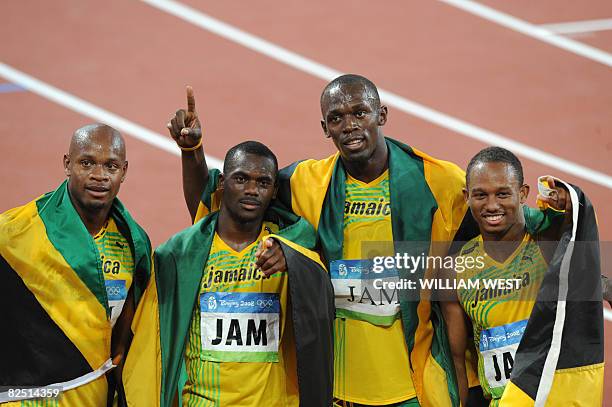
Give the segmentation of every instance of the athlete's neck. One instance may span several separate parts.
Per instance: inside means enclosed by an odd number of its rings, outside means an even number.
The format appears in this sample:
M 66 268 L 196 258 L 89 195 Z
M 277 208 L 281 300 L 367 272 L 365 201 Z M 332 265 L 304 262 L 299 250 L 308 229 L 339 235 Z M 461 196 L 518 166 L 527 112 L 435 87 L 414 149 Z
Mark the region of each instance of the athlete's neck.
M 109 219 L 109 215 L 111 207 L 105 207 L 94 210 L 90 210 L 83 208 L 76 203 L 71 196 L 71 201 L 74 207 L 86 228 L 91 236 L 94 236 L 99 233 Z
M 362 182 L 367 183 L 371 182 L 380 176 L 388 167 L 388 151 L 386 143 L 383 136 L 380 136 L 383 141 L 376 149 L 372 155 L 366 161 L 350 161 L 342 159 L 342 161 L 349 175 L 354 178 Z
M 233 218 L 229 212 L 222 206 L 220 211 L 216 230 L 219 236 L 229 247 L 238 252 L 239 252 L 254 242 L 261 232 L 261 230 L 263 219 L 261 218 L 248 222 L 242 222 Z
M 505 262 L 508 258 L 522 242 L 526 233 L 524 220 L 522 220 L 510 226 L 507 230 L 502 233 L 498 233 L 492 234 L 484 232 L 482 233 L 482 237 L 485 251 L 490 257 L 499 262 Z

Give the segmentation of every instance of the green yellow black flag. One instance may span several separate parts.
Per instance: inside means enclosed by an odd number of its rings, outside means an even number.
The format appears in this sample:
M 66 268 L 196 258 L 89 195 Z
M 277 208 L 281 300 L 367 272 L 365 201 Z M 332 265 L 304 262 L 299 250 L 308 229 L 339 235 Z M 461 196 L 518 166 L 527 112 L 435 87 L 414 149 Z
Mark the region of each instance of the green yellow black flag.
M 603 398 L 604 362 L 604 347 L 603 306 L 601 300 L 600 259 L 597 224 L 594 210 L 590 201 L 578 187 L 563 183 L 570 193 L 572 204 L 572 222 L 562 235 L 543 281 L 535 304 L 516 354 L 510 381 L 507 385 L 500 401 L 500 406 L 601 406 Z
M 12 209 L 0 215 L 0 323 L 2 330 L 0 352 L 0 402 L 15 400 L 13 393 L 9 398 L 7 388 L 54 386 L 62 391 L 59 406 L 98 406 L 107 404 L 107 382 L 104 373 L 112 368 L 110 312 L 99 253 L 93 240 L 70 201 L 66 181 L 59 188 L 23 206 Z M 135 222 L 120 202 L 116 198 L 110 214 L 131 245 L 135 266 L 134 283 L 135 297 L 139 298 L 150 272 L 150 243 L 146 234 Z

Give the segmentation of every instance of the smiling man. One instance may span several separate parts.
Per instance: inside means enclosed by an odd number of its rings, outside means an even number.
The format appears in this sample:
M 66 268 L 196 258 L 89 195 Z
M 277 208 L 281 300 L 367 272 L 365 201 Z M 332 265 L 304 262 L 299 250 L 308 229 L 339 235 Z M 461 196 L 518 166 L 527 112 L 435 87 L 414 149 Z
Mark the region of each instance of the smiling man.
M 48 387 L 61 391 L 58 406 L 106 406 L 108 400 L 113 401 L 120 368 L 107 378 L 104 374 L 116 365 L 121 366 L 128 347 L 131 334 L 129 329 L 135 307 L 149 275 L 151 247 L 147 236 L 116 198 L 128 168 L 123 138 L 114 128 L 101 124 L 92 124 L 76 130 L 71 140 L 69 151 L 64 157 L 64 170 L 68 180 L 53 192 L 48 193 L 25 205 L 0 214 L 0 303 L 4 345 L 0 351 L 3 362 L 0 370 L 1 402 L 40 397 L 49 392 L 14 391 L 26 387 Z M 47 400 L 30 401 L 28 405 L 47 405 Z
M 333 297 L 331 285 L 317 255 L 305 248 L 314 246 L 316 236 L 310 224 L 294 215 L 269 205 L 277 192 L 277 160 L 273 153 L 261 143 L 248 141 L 231 148 L 225 158 L 223 174 L 212 173 L 223 193 L 221 208 L 164 243 L 155 252 L 155 275 L 138 312 L 133 349 L 140 350 L 128 356 L 125 373 L 128 401 L 135 406 L 170 406 L 175 397 L 181 397 L 184 407 L 205 405 L 254 407 L 261 406 L 300 406 L 327 407 L 332 401 L 332 345 Z M 282 252 L 282 270 L 267 277 L 257 265 L 258 257 L 263 256 L 260 246 L 264 240 L 274 240 Z M 181 364 L 184 359 L 188 380 L 177 392 Z M 154 384 L 149 391 L 142 391 L 142 384 L 150 384 Z
M 546 232 L 536 233 L 527 227 L 523 211 L 530 187 L 524 183 L 521 162 L 509 151 L 495 146 L 481 151 L 473 157 L 467 168 L 465 198 L 479 227 L 480 235 L 464 245 L 458 257 L 484 259 L 482 264 L 457 273 L 450 271 L 448 277 L 478 283 L 477 287 L 459 288 L 442 302 L 463 403 L 467 398 L 467 383 L 464 359 L 468 335 L 465 321 L 467 316 L 473 328 L 473 339 L 478 355 L 478 368 L 480 383 L 491 406 L 533 405 L 533 399 L 549 405 L 601 405 L 603 384 L 603 329 L 598 250 L 592 243 L 598 239 L 593 208 L 577 188 L 550 177 L 546 180 L 549 196 L 539 195 L 540 201 L 564 210 L 565 223 L 559 228 L 549 228 Z M 505 281 L 504 286 L 490 286 L 495 282 Z M 590 243 L 580 244 L 579 239 Z

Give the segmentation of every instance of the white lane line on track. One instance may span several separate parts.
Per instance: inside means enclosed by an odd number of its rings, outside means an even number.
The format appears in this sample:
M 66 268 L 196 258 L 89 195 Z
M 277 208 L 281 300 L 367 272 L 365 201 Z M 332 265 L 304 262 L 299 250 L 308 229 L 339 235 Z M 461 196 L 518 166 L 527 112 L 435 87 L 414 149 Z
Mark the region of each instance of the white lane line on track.
M 523 157 L 606 187 L 612 189 L 612 176 L 562 158 L 493 132 L 425 106 L 383 89 L 378 90 L 385 103 L 404 112 L 481 142 L 506 148 Z M 328 81 L 342 74 L 342 72 L 319 63 L 212 17 L 195 9 L 173 0 L 141 0 L 151 6 L 168 13 L 212 33 L 299 70 L 321 79 Z
M 607 321 L 612 321 L 612 310 L 606 308 L 605 307 L 603 311 L 604 313 L 604 319 L 609 320 Z
M 142 126 L 62 90 L 24 73 L 10 66 L 0 62 L 0 75 L 9 81 L 60 105 L 97 121 L 105 123 L 115 128 L 125 134 L 133 137 L 151 145 L 175 155 L 180 156 L 181 154 L 179 149 L 169 136 L 165 137 Z M 222 161 L 207 154 L 206 158 L 208 165 L 213 168 L 222 168 Z
M 508 14 L 499 11 L 471 0 L 439 0 L 445 3 L 510 29 L 557 47 L 608 66 L 612 67 L 612 55 L 599 49 L 579 42 L 553 33 L 545 28 L 532 24 Z
M 588 33 L 600 31 L 612 30 L 612 18 L 610 19 L 587 20 L 570 22 L 547 24 L 540 25 L 539 27 L 543 28 L 554 34 L 569 34 Z

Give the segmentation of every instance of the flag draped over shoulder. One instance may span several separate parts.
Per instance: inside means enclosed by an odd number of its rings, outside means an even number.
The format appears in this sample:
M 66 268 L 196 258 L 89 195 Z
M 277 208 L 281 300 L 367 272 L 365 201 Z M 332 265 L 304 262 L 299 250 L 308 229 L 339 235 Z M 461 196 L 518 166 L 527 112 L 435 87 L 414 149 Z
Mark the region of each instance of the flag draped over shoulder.
M 430 249 L 445 252 L 429 254 L 444 256 L 464 218 L 467 208 L 462 195 L 465 176 L 462 170 L 452 163 L 435 159 L 406 145 L 388 138 L 386 140 L 389 153 L 389 180 L 392 230 L 394 242 L 419 242 L 427 254 L 431 241 L 448 242 L 447 246 L 441 243 Z M 316 227 L 326 261 L 341 259 L 342 255 L 346 172 L 338 153 L 324 161 L 307 160 L 297 163 L 281 171 L 280 199 L 291 207 L 294 212 L 309 219 Z M 404 331 L 413 371 L 413 380 L 419 401 L 424 406 L 457 406 L 459 402 L 451 354 L 439 305 L 429 301 L 424 294 L 419 302 L 404 297 L 401 291 L 400 302 Z M 429 275 L 427 270 L 422 269 L 413 274 L 400 274 L 400 278 L 415 280 Z M 308 189 L 308 194 L 294 193 L 301 189 Z
M 12 209 L 0 215 L 0 323 L 3 328 L 1 352 L 0 386 L 17 387 L 55 385 L 64 389 L 60 405 L 105 405 L 107 401 L 107 383 L 103 373 L 112 368 L 110 311 L 99 254 L 93 239 L 85 227 L 70 200 L 66 181 L 55 190 L 23 206 Z M 119 200 L 115 199 L 110 214 L 130 244 L 134 257 L 134 293 L 136 300 L 140 297 L 149 275 L 151 249 L 148 237 L 132 218 Z M 6 401 L 6 393 L 0 393 L 0 401 Z
M 123 373 L 123 379 L 129 406 L 171 406 L 176 395 L 189 327 L 199 292 L 201 279 L 209 255 L 219 212 L 214 212 L 172 238 L 157 249 L 154 256 L 154 271 L 133 322 L 134 337 Z M 332 331 L 334 315 L 333 290 L 329 279 L 316 254 L 304 248 L 315 246 L 315 232 L 306 221 L 284 211 L 270 208 L 267 215 L 281 228 L 278 234 L 268 235 L 279 242 L 286 258 L 292 319 L 296 345 L 297 369 L 300 402 L 301 406 L 330 406 L 332 397 L 333 367 L 333 348 Z
M 595 213 L 590 201 L 578 187 L 564 183 L 570 194 L 572 202 L 572 225 L 564 230 L 541 286 L 536 302 L 516 354 L 512 374 L 500 401 L 500 406 L 551 406 L 564 405 L 601 406 L 603 398 L 604 363 L 603 310 L 601 295 L 600 264 L 598 234 Z

